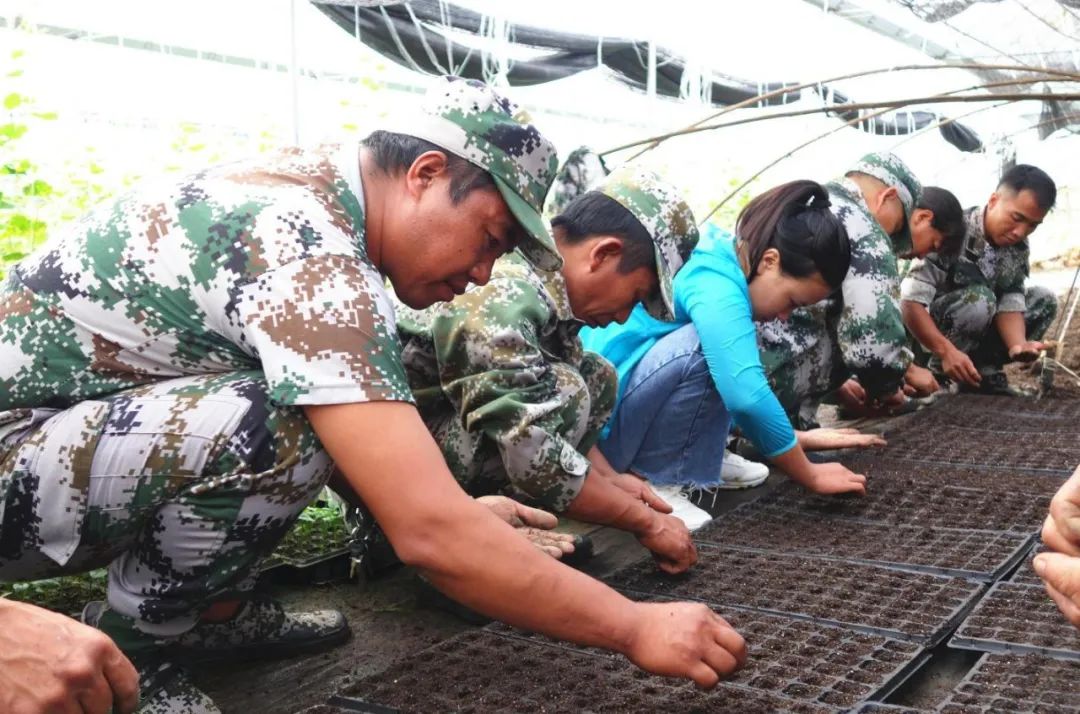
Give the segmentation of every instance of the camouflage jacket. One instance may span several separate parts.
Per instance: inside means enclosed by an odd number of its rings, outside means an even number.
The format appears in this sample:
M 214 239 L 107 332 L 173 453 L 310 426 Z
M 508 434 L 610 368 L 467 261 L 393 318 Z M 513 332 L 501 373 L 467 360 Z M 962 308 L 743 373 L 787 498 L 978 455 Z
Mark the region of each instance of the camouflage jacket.
M 901 298 L 929 306 L 936 296 L 975 284 L 984 284 L 996 294 L 998 312 L 1024 312 L 1026 307 L 1024 285 L 1029 273 L 1029 246 L 1026 240 L 1011 246 L 996 247 L 986 237 L 984 227 L 984 206 L 974 206 L 966 211 L 967 232 L 961 252 L 955 258 L 932 254 L 915 261 L 902 284 Z
M 463 483 L 475 479 L 492 459 L 500 459 L 511 487 L 556 510 L 562 511 L 579 493 L 590 464 L 565 433 L 565 412 L 570 400 L 557 384 L 553 366 L 559 362 L 579 370 L 586 355 L 577 334 L 583 324 L 572 315 L 562 273 L 536 270 L 515 253 L 496 261 L 490 281 L 484 286 L 473 286 L 456 299 L 418 312 L 396 303 L 403 358 L 418 407 L 426 423 L 445 440 L 440 444 L 450 468 Z M 450 421 L 455 428 L 440 430 L 439 425 Z
M 884 397 L 899 388 L 914 356 L 908 346 L 899 306 L 899 281 L 895 246 L 871 214 L 859 187 L 848 178 L 826 184 L 833 211 L 842 222 L 847 232 L 851 248 L 850 268 L 842 283 L 840 293 L 814 305 L 793 311 L 787 323 L 769 323 L 769 327 L 796 336 L 801 332 L 818 332 L 825 330 L 835 335 L 845 371 L 856 376 L 872 398 Z
M 292 149 L 260 159 L 212 168 L 172 184 L 149 186 L 95 212 L 13 268 L 0 291 L 0 409 L 65 407 L 139 384 L 183 375 L 262 369 L 275 402 L 295 405 L 390 400 L 413 401 L 400 358 L 392 306 L 381 276 L 367 256 L 358 145 L 307 151 Z

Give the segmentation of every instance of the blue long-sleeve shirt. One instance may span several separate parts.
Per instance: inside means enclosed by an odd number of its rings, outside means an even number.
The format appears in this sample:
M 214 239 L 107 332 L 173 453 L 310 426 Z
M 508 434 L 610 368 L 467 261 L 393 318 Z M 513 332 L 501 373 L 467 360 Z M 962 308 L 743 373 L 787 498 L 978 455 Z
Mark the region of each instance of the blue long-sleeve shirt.
M 734 235 L 709 224 L 688 261 L 677 274 L 673 282 L 675 322 L 664 322 L 651 317 L 639 303 L 625 324 L 598 329 L 582 329 L 581 336 L 585 348 L 601 354 L 615 365 L 619 379 L 618 401 L 621 401 L 628 378 L 645 354 L 663 337 L 690 322 L 695 325 L 713 382 L 733 420 L 764 455 L 772 457 L 790 450 L 797 442 L 792 426 L 771 388 L 761 365 L 747 282 L 737 259 Z

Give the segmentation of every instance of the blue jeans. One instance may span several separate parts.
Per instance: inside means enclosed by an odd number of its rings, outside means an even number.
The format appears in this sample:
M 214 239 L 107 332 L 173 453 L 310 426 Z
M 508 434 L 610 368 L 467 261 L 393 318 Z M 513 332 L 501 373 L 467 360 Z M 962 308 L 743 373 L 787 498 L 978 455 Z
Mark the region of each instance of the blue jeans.
M 720 482 L 720 470 L 731 423 L 731 419 L 709 373 L 695 328 L 691 323 L 663 337 L 646 354 L 630 374 L 623 396 L 611 417 L 609 434 L 599 444 L 600 449 L 616 471 L 637 473 L 657 485 L 714 486 Z

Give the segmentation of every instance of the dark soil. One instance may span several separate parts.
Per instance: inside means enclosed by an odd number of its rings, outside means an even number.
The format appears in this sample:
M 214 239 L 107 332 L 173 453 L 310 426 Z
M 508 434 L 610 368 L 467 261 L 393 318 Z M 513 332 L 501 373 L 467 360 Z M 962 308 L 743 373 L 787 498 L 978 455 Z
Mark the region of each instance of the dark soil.
M 956 638 L 964 641 L 964 645 L 993 651 L 1005 643 L 1059 654 L 1070 653 L 1080 660 L 1080 632 L 1068 622 L 1040 585 L 1000 583 L 978 604 L 956 633 Z M 1077 697 L 1080 704 L 1080 680 L 1078 680 Z
M 817 496 L 792 483 L 738 510 L 749 513 L 756 509 L 778 507 L 833 519 L 844 518 L 899 525 L 1011 531 L 1033 534 L 1041 527 L 1049 505 L 1051 495 L 957 487 L 909 477 L 875 477 L 870 459 L 864 458 L 861 463 L 870 475 L 866 497 Z
M 777 507 L 742 507 L 720 517 L 695 534 L 695 541 L 719 545 L 730 544 L 775 552 L 848 559 L 918 568 L 933 572 L 990 580 L 1007 568 L 1027 546 L 1030 537 L 1025 534 L 978 530 L 969 530 L 851 521 L 839 524 L 834 516 Z
M 344 706 L 349 699 L 390 706 L 409 712 L 672 712 L 836 712 L 835 708 L 798 701 L 779 692 L 756 691 L 726 682 L 706 694 L 686 683 L 643 673 L 622 657 L 595 654 L 482 631 L 466 633 L 402 660 L 382 673 L 347 686 L 334 700 Z
M 746 638 L 749 650 L 747 666 L 726 681 L 730 684 L 768 692 L 779 692 L 797 699 L 840 706 L 851 706 L 873 695 L 906 670 L 921 653 L 921 646 L 874 635 L 862 634 L 843 628 L 778 616 L 742 611 L 722 611 L 721 615 Z M 495 624 L 487 629 L 503 636 L 520 637 L 553 647 L 567 647 L 545 637 L 521 632 L 505 625 Z M 571 647 L 576 650 L 604 654 L 600 650 Z
M 608 579 L 611 585 L 636 592 L 703 601 L 722 608 L 729 606 L 744 607 L 811 618 L 816 620 L 870 629 L 897 638 L 925 642 L 932 641 L 954 622 L 959 612 L 981 592 L 983 586 L 963 579 L 908 572 L 867 564 L 850 563 L 778 554 L 750 552 L 703 545 L 699 549 L 699 562 L 690 572 L 679 576 L 669 576 L 657 570 L 651 561 L 632 566 Z
M 872 488 L 881 483 L 891 480 L 900 482 L 923 481 L 936 486 L 947 485 L 996 492 L 1024 493 L 1051 496 L 1057 491 L 1064 479 L 1063 475 L 1018 470 L 977 468 L 943 464 L 931 464 L 915 461 L 885 458 L 872 452 L 843 458 L 843 463 L 852 469 L 867 476 Z
M 977 466 L 994 469 L 1020 469 L 1056 471 L 1066 474 L 1070 473 L 1080 461 L 1080 445 L 1072 432 L 1011 434 L 1007 432 L 982 430 L 968 427 L 944 425 L 921 425 L 917 428 L 891 434 L 888 438 L 888 445 L 880 451 L 883 457 Z
M 1010 711 L 1017 712 L 1080 712 L 1080 662 L 1064 661 L 1034 654 L 1024 655 L 988 654 L 982 658 L 974 669 L 937 710 L 943 714 L 967 714 L 971 712 Z

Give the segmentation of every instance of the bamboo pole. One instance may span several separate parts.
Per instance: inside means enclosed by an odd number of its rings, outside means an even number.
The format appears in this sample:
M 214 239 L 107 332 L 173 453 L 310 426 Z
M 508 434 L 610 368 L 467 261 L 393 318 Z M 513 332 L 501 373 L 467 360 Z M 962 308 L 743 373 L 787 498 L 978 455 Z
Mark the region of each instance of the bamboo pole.
M 1010 100 L 1015 101 L 1035 101 L 1039 100 L 1062 101 L 1073 101 L 1080 100 L 1080 93 L 1034 93 L 1030 94 L 1014 93 L 993 95 L 933 95 L 892 100 L 834 105 L 772 114 L 671 132 L 629 143 L 604 152 L 605 155 L 655 141 L 662 141 L 675 137 L 769 120 L 825 113 L 840 113 L 868 109 L 889 108 L 894 109 L 914 104 L 937 104 L 986 102 Z
M 1024 65 L 997 65 L 974 63 L 941 63 L 939 64 L 920 64 L 902 65 L 850 73 L 796 85 L 786 86 L 727 106 L 684 128 L 692 129 L 732 111 L 745 108 L 780 95 L 834 82 L 867 77 L 886 73 L 902 71 L 918 71 L 948 69 L 975 70 L 994 70 L 1028 72 L 1036 72 L 1049 77 L 1069 77 L 1080 81 L 1080 73 L 1044 68 L 1037 68 Z M 672 136 L 681 135 L 678 131 L 655 140 L 649 139 L 600 152 L 600 157 L 652 141 L 651 145 L 631 157 L 628 161 L 633 160 Z

